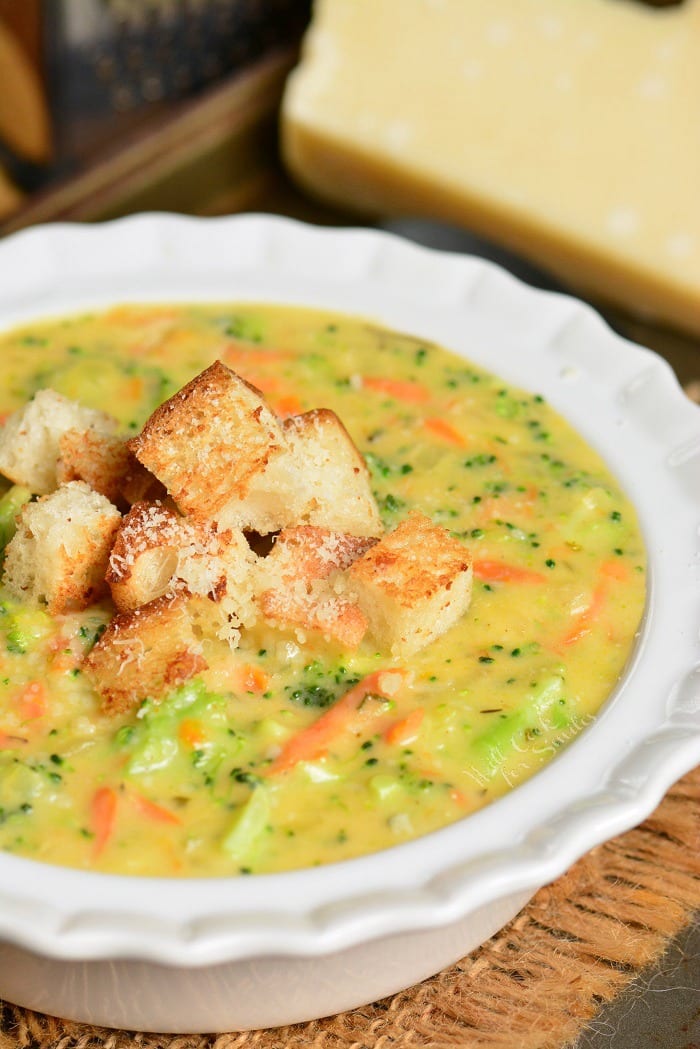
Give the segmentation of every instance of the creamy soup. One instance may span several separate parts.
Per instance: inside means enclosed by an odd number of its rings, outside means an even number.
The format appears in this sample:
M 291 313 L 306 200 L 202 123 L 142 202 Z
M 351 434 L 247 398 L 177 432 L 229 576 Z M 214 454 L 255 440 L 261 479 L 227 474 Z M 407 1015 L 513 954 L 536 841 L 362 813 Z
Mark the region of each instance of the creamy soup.
M 370 718 L 338 723 L 322 753 L 271 776 L 275 755 L 366 675 L 398 665 L 367 638 L 352 652 L 315 635 L 261 625 L 243 632 L 238 650 L 208 640 L 206 671 L 157 701 L 146 699 L 133 712 L 107 716 L 81 669 L 81 661 L 115 611 L 107 600 L 82 612 L 53 617 L 0 591 L 0 848 L 34 859 L 83 868 L 143 875 L 203 876 L 270 872 L 328 863 L 393 846 L 463 818 L 527 779 L 583 729 L 610 694 L 630 655 L 645 600 L 645 553 L 633 508 L 599 457 L 537 394 L 522 391 L 437 346 L 348 316 L 272 306 L 130 306 L 33 325 L 0 337 L 0 411 L 9 414 L 45 387 L 118 416 L 126 434 L 135 434 L 155 407 L 217 358 L 261 389 L 274 410 L 283 416 L 322 406 L 338 413 L 369 465 L 376 500 L 387 530 L 417 508 L 464 543 L 474 560 L 473 594 L 468 612 L 445 635 L 400 664 L 409 681 Z M 15 509 L 8 494 L 0 505 L 2 530 L 10 533 Z

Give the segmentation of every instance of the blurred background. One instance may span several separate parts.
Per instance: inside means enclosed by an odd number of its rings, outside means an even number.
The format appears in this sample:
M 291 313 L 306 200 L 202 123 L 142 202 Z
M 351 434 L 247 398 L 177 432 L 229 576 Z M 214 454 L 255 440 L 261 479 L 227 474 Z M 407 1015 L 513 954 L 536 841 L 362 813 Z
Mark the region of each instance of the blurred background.
M 280 105 L 288 76 L 299 60 L 299 44 L 311 18 L 311 0 L 0 0 L 0 235 L 43 221 L 100 221 L 143 210 L 168 210 L 204 216 L 254 210 L 284 214 L 319 223 L 380 225 L 435 246 L 494 257 L 528 281 L 552 288 L 568 287 L 554 265 L 544 273 L 523 256 L 509 252 L 509 236 L 484 239 L 468 223 L 436 223 L 442 211 L 435 193 L 435 217 L 423 198 L 413 214 L 409 203 L 401 209 L 363 208 L 350 194 L 330 205 L 304 189 L 280 159 Z M 699 396 L 700 286 L 694 323 L 662 323 L 649 323 L 618 303 L 592 299 L 618 331 L 664 354 L 691 395 Z M 684 34 L 694 34 L 698 75 L 696 98 L 700 99 L 700 24 L 697 0 L 602 0 L 613 8 L 634 11 L 689 9 Z M 489 26 L 496 44 L 506 24 L 502 19 Z M 554 35 L 555 21 L 541 18 L 544 35 Z M 688 115 L 687 129 L 697 129 L 698 112 Z M 444 8 L 444 0 L 425 0 L 425 7 Z M 648 92 L 659 82 L 658 76 L 641 87 Z M 687 185 L 699 173 L 687 166 Z M 479 63 L 471 59 L 468 72 L 471 77 Z
M 412 209 L 410 193 L 399 195 L 401 206 L 382 207 L 376 194 L 318 195 L 283 160 L 280 145 L 281 104 L 290 73 L 300 62 L 300 45 L 313 14 L 309 0 L 0 0 L 0 237 L 43 221 L 102 221 L 148 209 L 206 216 L 255 211 L 283 214 L 320 224 L 365 224 L 392 230 L 427 245 L 494 258 L 532 285 L 567 290 L 570 270 L 543 269 L 527 250 L 516 252 L 505 222 L 502 236 L 487 237 L 468 220 L 446 222 L 438 185 L 421 193 L 421 208 Z M 581 1049 L 643 1049 L 651 1045 L 674 1049 L 695 1044 L 690 1033 L 698 1017 L 700 935 L 690 929 L 661 964 L 613 1007 L 606 1009 L 580 1042 Z M 700 66 L 699 0 L 585 0 L 604 25 L 606 3 L 613 19 L 629 19 L 630 37 L 655 39 L 650 9 L 664 12 L 669 27 L 667 8 L 683 9 L 680 38 L 694 49 L 697 81 L 677 76 L 674 118 L 688 133 L 688 163 L 677 177 L 685 178 L 694 211 L 671 245 L 679 259 L 690 248 L 700 214 Z M 689 396 L 700 401 L 700 286 L 694 303 L 676 318 L 671 310 L 660 322 L 607 295 L 587 295 L 617 331 L 660 352 L 670 363 Z M 539 35 L 556 40 L 558 23 L 550 12 L 572 0 L 549 0 L 547 18 L 540 2 Z M 489 23 L 487 36 L 492 49 L 508 42 L 508 23 L 501 18 Z M 656 74 L 641 82 L 641 95 L 660 99 L 665 81 Z M 473 52 L 461 70 L 470 81 L 481 73 L 480 57 Z M 664 44 L 655 56 L 670 68 L 674 53 Z M 423 0 L 425 8 L 445 9 L 452 0 Z M 421 104 L 407 89 L 404 102 L 407 112 Z M 619 39 L 620 75 L 624 78 L 625 39 Z M 565 69 L 556 81 L 563 92 L 570 86 Z M 629 215 L 615 214 L 621 235 Z M 392 178 L 401 180 L 400 159 L 392 168 Z M 496 14 L 496 0 L 480 0 Z M 639 149 L 653 151 L 654 143 L 641 141 Z M 386 41 L 392 54 L 401 43 Z M 368 18 L 374 0 L 364 0 Z M 576 191 L 586 195 L 584 178 Z M 323 49 L 316 40 L 315 60 Z

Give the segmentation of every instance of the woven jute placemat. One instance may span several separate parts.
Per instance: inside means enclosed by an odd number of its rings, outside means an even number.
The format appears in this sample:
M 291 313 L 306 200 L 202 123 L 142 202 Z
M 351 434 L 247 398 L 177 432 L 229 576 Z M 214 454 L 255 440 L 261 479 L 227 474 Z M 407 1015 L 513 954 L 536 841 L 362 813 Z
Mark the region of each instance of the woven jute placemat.
M 646 822 L 590 852 L 554 883 L 542 889 L 510 924 L 475 952 L 433 978 L 383 1001 L 321 1021 L 274 1030 L 229 1034 L 175 1036 L 112 1031 L 63 1021 L 0 1002 L 0 1049 L 254 1049 L 388 1049 L 392 1046 L 418 1046 L 434 1049 L 561 1049 L 571 1044 L 602 1004 L 616 997 L 634 977 L 660 957 L 672 937 L 689 924 L 700 909 L 700 767 L 676 784 Z

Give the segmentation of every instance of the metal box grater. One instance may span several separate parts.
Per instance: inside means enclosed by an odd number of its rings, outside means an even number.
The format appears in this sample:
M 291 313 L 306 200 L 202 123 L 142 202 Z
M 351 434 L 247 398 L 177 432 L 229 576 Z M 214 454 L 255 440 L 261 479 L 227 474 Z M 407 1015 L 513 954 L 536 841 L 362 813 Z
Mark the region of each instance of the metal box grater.
M 50 119 L 53 148 L 53 172 L 71 173 L 153 117 L 167 114 L 173 102 L 192 97 L 218 81 L 252 65 L 270 51 L 297 43 L 309 19 L 311 0 L 0 0 L 0 17 L 11 30 L 15 30 L 42 77 Z

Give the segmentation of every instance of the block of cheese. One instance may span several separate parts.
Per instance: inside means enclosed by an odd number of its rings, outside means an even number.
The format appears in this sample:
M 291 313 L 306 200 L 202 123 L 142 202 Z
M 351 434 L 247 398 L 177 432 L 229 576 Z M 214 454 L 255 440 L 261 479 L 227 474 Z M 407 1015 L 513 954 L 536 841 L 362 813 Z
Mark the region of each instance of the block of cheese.
M 686 0 L 675 6 L 654 7 L 637 0 L 329 0 L 317 0 L 300 62 L 288 81 L 282 110 L 282 148 L 289 171 L 306 189 L 328 201 L 370 214 L 426 216 L 458 223 L 539 264 L 582 293 L 620 304 L 637 314 L 700 334 L 700 0 Z

